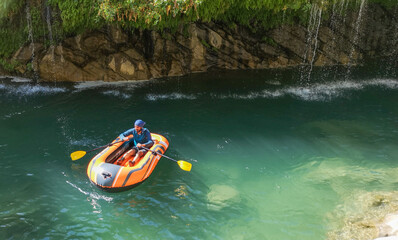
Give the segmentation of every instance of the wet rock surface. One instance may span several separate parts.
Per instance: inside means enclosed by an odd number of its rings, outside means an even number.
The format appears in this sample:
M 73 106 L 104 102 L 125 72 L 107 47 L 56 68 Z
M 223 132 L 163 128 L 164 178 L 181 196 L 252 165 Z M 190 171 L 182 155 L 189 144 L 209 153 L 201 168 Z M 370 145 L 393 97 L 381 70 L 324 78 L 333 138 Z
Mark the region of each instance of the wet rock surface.
M 369 4 L 362 14 L 362 21 L 358 22 L 359 12 L 354 12 L 341 16 L 334 16 L 322 22 L 316 30 L 316 34 L 305 27 L 297 24 L 283 26 L 268 30 L 258 29 L 254 32 L 242 26 L 229 26 L 219 23 L 195 23 L 182 27 L 174 33 L 143 30 L 125 31 L 119 27 L 107 26 L 100 30 L 88 32 L 66 39 L 60 45 L 45 48 L 39 43 L 35 43 L 35 65 L 40 78 L 45 81 L 88 81 L 103 80 L 108 81 L 131 80 L 139 80 L 171 76 L 178 76 L 188 74 L 192 72 L 204 72 L 210 68 L 229 69 L 252 69 L 281 68 L 311 63 L 316 66 L 321 66 L 341 64 L 354 64 L 370 57 L 385 57 L 394 54 L 398 44 L 395 35 L 398 24 L 398 20 L 394 16 L 395 9 L 388 10 L 376 4 Z M 23 65 L 32 60 L 32 43 L 21 48 L 12 57 Z M 26 71 L 26 67 L 20 67 L 16 69 L 22 76 Z M 309 38 L 312 33 L 315 37 Z

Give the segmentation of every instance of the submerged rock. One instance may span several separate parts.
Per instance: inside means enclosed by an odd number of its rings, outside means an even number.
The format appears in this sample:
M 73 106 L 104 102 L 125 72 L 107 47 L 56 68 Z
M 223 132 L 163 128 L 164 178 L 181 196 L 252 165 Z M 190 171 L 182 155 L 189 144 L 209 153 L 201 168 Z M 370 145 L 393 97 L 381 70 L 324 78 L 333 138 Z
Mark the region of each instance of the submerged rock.
M 210 190 L 208 194 L 207 195 L 208 204 L 208 208 L 212 210 L 219 210 L 225 207 L 229 206 L 229 204 L 231 204 L 236 203 L 240 201 L 239 192 L 234 188 L 230 186 L 226 185 L 219 185 L 215 184 L 215 185 L 210 186 Z
M 379 226 L 379 236 L 385 237 L 388 236 L 394 236 L 398 237 L 398 213 L 394 213 L 396 214 L 389 214 L 387 215 Z
M 334 212 L 330 214 L 330 222 L 342 222 L 333 228 L 337 229 L 328 233 L 328 240 L 355 240 L 374 239 L 382 237 L 388 237 L 393 236 L 398 237 L 398 192 L 359 192 L 347 197 L 344 204 L 338 206 Z
M 396 236 L 390 236 L 388 237 L 382 237 L 374 239 L 375 240 L 398 240 L 398 237 Z
M 314 158 L 309 162 L 295 169 L 295 171 L 305 171 L 304 175 L 304 179 L 307 180 L 313 184 L 329 185 L 339 196 L 344 198 L 352 193 L 353 189 L 364 189 L 374 184 L 392 185 L 398 181 L 398 168 L 370 168 L 353 163 L 352 159 L 338 158 L 329 158 L 317 157 L 319 158 Z
M 357 165 L 352 159 L 344 158 L 329 158 L 319 157 L 295 169 L 295 171 L 303 172 L 303 179 L 316 186 L 319 185 L 323 187 L 328 186 L 335 191 L 338 197 L 341 198 L 343 203 L 337 206 L 335 210 L 327 215 L 327 221 L 331 224 L 330 228 L 332 229 L 328 234 L 328 240 L 369 240 L 383 237 L 398 236 L 398 191 L 390 192 L 382 192 L 378 191 L 370 192 L 363 190 L 375 185 L 394 186 L 398 180 L 398 168 L 382 168 L 368 167 L 361 165 Z

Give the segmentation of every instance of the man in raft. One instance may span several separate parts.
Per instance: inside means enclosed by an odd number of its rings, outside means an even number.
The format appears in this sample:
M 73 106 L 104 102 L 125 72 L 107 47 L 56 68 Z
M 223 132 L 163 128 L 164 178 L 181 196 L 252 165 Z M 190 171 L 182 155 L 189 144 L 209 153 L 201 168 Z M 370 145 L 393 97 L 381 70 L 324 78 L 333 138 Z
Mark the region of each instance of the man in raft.
M 143 147 L 148 148 L 152 147 L 154 143 L 151 137 L 150 131 L 148 129 L 144 128 L 145 123 L 143 120 L 139 119 L 135 121 L 134 128 L 128 130 L 122 133 L 119 137 L 125 141 L 129 141 L 129 148 L 133 148 L 127 152 L 118 162 L 119 163 L 120 163 L 125 159 L 135 156 L 134 159 L 129 161 L 129 165 L 132 166 L 136 160 L 140 158 L 146 154 L 148 150 L 141 148 Z M 130 135 L 134 135 L 133 136 L 132 138 L 127 137 Z

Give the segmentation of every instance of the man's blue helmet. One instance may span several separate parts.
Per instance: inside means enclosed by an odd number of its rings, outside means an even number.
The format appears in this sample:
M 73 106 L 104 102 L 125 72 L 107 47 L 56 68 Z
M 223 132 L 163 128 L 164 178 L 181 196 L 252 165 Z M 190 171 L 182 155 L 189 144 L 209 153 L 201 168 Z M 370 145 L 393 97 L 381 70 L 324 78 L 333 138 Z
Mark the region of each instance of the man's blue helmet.
M 137 120 L 136 120 L 134 125 L 137 126 L 142 127 L 146 124 L 143 120 L 139 119 Z

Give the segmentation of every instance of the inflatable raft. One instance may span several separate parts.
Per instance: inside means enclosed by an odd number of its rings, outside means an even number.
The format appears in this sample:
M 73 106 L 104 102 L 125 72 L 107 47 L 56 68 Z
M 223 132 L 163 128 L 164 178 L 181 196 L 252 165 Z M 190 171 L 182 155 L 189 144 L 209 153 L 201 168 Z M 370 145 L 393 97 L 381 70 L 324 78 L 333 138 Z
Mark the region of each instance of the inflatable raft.
M 152 140 L 154 141 L 154 144 L 146 154 L 131 165 L 128 162 L 134 158 L 123 159 L 124 154 L 129 150 L 127 141 L 123 141 L 118 137 L 113 141 L 114 145 L 108 147 L 91 159 L 87 169 L 87 174 L 91 182 L 93 183 L 102 189 L 113 192 L 126 190 L 134 187 L 140 184 L 150 176 L 161 157 L 158 153 L 164 154 L 169 145 L 167 139 L 160 135 L 151 133 Z

